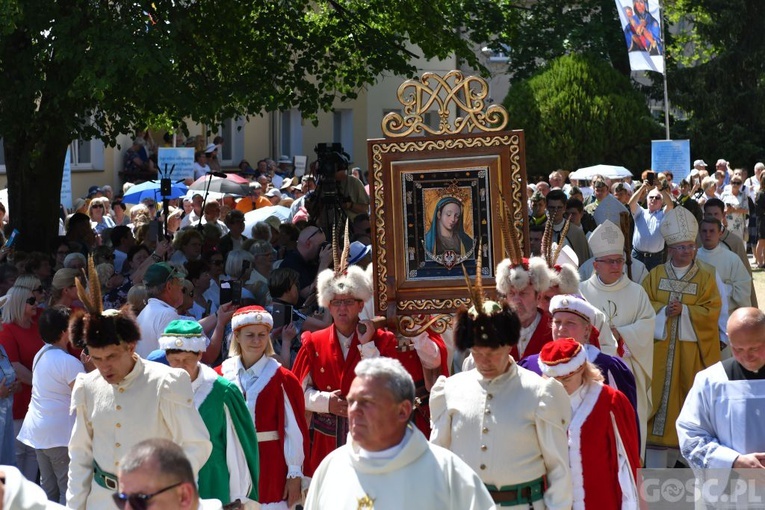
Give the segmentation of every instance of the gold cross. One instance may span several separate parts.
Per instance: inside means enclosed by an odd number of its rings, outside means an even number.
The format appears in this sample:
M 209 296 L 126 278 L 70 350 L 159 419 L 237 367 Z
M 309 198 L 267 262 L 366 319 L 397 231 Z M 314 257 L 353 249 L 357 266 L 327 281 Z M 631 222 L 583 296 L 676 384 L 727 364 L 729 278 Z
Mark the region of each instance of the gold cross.
M 374 509 L 374 499 L 372 499 L 367 495 L 366 495 L 362 498 L 358 499 L 358 505 L 357 510 L 367 509 L 372 510 Z

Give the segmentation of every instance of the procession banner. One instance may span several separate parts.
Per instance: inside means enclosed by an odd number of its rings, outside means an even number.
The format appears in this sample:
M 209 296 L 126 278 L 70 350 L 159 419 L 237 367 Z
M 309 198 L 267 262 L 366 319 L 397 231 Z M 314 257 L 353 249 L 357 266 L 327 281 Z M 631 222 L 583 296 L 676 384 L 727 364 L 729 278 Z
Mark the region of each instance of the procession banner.
M 615 0 L 629 56 L 631 70 L 636 71 L 646 70 L 664 73 L 664 42 L 662 38 L 660 6 L 658 0 Z
M 671 171 L 673 175 L 673 182 L 679 183 L 683 179 L 689 175 L 691 162 L 690 159 L 690 140 L 652 140 L 651 145 L 651 168 L 657 172 Z
M 160 177 L 170 178 L 173 180 L 180 180 L 194 177 L 194 148 L 159 148 L 158 153 L 158 164 Z M 168 174 L 172 169 L 172 175 Z M 165 174 L 166 168 L 168 173 Z

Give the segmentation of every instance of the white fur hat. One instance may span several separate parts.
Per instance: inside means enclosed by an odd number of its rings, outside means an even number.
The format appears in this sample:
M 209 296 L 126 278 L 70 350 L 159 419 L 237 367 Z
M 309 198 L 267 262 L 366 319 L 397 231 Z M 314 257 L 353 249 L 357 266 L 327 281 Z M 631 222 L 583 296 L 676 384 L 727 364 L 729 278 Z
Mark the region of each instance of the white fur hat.
M 540 257 L 532 257 L 528 259 L 524 258 L 521 265 L 513 265 L 510 259 L 505 259 L 497 266 L 496 287 L 499 292 L 507 296 L 511 288 L 520 290 L 526 287 L 530 283 L 537 292 L 544 292 L 550 287 L 552 275 L 545 260 Z
M 256 325 L 263 325 L 269 328 L 269 330 L 273 328 L 273 318 L 271 314 L 261 306 L 257 305 L 253 305 L 249 306 L 243 307 L 237 310 L 232 317 L 232 330 L 237 331 L 245 326 Z
M 359 300 L 366 301 L 372 297 L 372 284 L 365 271 L 356 265 L 350 265 L 347 270 L 336 277 L 333 269 L 326 269 L 319 274 L 317 279 L 318 301 L 319 306 L 326 308 L 336 295 L 350 295 Z
M 549 313 L 553 315 L 558 312 L 566 312 L 575 314 L 592 324 L 594 324 L 598 310 L 594 307 L 581 296 L 560 294 L 553 297 L 550 302 Z

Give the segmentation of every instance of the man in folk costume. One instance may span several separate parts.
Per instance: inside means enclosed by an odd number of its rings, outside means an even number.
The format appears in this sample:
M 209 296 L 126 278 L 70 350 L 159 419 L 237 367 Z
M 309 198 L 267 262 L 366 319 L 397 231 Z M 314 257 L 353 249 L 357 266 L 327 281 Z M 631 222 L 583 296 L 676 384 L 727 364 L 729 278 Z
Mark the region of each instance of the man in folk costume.
M 237 386 L 244 395 L 249 416 L 255 422 L 260 461 L 259 500 L 264 510 L 286 510 L 302 499 L 303 468 L 308 447 L 308 432 L 306 423 L 303 390 L 293 373 L 282 366 L 273 358 L 274 350 L 269 336 L 273 326 L 273 317 L 263 307 L 255 305 L 241 308 L 232 316 L 232 337 L 229 358 L 216 369 L 226 380 Z
M 717 323 L 722 303 L 715 279 L 714 269 L 695 259 L 698 224 L 693 214 L 684 208 L 674 208 L 666 214 L 661 225 L 661 232 L 667 243 L 670 260 L 652 270 L 642 284 L 656 313 L 652 381 L 652 412 L 648 424 L 646 466 L 652 468 L 673 467 L 678 453 L 678 439 L 674 425 L 696 373 L 720 361 L 720 339 Z
M 552 330 L 553 339 L 572 338 L 584 346 L 584 350 L 589 361 L 600 370 L 607 385 L 622 392 L 636 411 L 637 407 L 637 401 L 635 380 L 633 374 L 621 358 L 604 353 L 589 341 L 592 337 L 597 337 L 597 329 L 592 325 L 598 310 L 579 295 L 557 295 L 551 300 Z M 538 355 L 533 355 L 521 361 L 521 366 L 539 374 Z
M 342 256 L 338 256 L 336 241 L 334 269 L 323 270 L 317 277 L 318 305 L 329 309 L 333 319 L 333 325 L 325 329 L 313 332 L 304 332 L 301 337 L 302 344 L 292 369 L 304 389 L 306 410 L 312 412 L 311 424 L 312 432 L 311 449 L 305 471 L 309 477 L 325 456 L 336 448 L 345 444 L 348 432 L 346 395 L 354 378 L 354 368 L 360 360 L 380 356 L 397 357 L 395 334 L 383 329 L 376 329 L 370 320 L 359 321 L 364 302 L 373 294 L 370 283 L 361 267 L 348 265 L 348 248 L 350 243 L 346 241 Z
M 593 231 L 589 239 L 591 249 L 594 254 L 594 274 L 580 285 L 581 294 L 595 307 L 605 313 L 608 320 L 608 326 L 617 340 L 618 348 L 617 354 L 624 361 L 631 371 L 635 379 L 637 403 L 637 414 L 640 425 L 641 453 L 644 457 L 647 434 L 647 425 L 651 410 L 651 377 L 653 368 L 654 330 L 656 317 L 654 309 L 643 287 L 631 280 L 623 271 L 625 260 L 624 236 L 621 229 L 611 221 L 606 220 Z
M 114 509 L 112 495 L 118 488 L 117 470 L 120 458 L 134 445 L 148 438 L 167 438 L 178 444 L 186 452 L 196 475 L 207 460 L 212 449 L 207 429 L 194 405 L 190 379 L 187 373 L 156 363 L 145 361 L 134 353 L 140 334 L 134 318 L 125 311 L 102 310 L 101 286 L 91 257 L 88 263 L 88 290 L 76 279 L 79 297 L 88 312 L 74 319 L 70 326 L 70 338 L 79 348 L 86 348 L 97 370 L 77 376 L 72 393 L 72 410 L 75 414 L 75 423 L 69 445 L 70 458 L 67 508 L 78 510 Z
M 194 406 L 199 412 L 208 430 L 212 444 L 212 454 L 199 473 L 198 491 L 203 499 L 218 499 L 225 505 L 237 500 L 245 504 L 258 501 L 258 474 L 259 470 L 258 445 L 253 421 L 240 391 L 234 384 L 221 377 L 210 367 L 200 362 L 206 347 L 206 338 L 199 322 L 188 320 L 175 320 L 170 322 L 158 340 L 160 349 L 164 350 L 170 366 L 184 370 L 189 374 L 194 394 Z
M 578 295 L 580 280 L 577 268 L 578 262 L 576 255 L 570 247 L 566 245 L 562 246 L 552 242 L 552 230 L 546 232 L 542 242 L 542 252 L 552 275 L 550 286 L 539 298 L 539 307 L 552 314 L 550 305 L 553 297 L 559 295 Z M 591 322 L 592 326 L 589 337 L 586 343 L 593 346 L 607 355 L 615 355 L 617 351 L 616 341 L 608 327 L 606 317 L 600 310 L 595 310 L 595 316 Z
M 622 393 L 604 384 L 602 374 L 588 359 L 584 346 L 569 337 L 555 340 L 544 347 L 538 358 L 538 366 L 546 377 L 553 378 L 561 382 L 569 395 L 572 415 L 568 431 L 568 451 L 573 487 L 573 506 L 574 510 L 595 509 L 636 509 L 638 502 L 636 482 L 637 470 L 640 466 L 638 439 L 633 408 Z
M 733 357 L 713 365 L 698 374 L 683 406 L 676 424 L 682 453 L 692 467 L 702 469 L 714 469 L 718 475 L 730 468 L 762 470 L 765 466 L 765 428 L 762 421 L 763 397 L 765 393 L 765 313 L 755 308 L 742 308 L 731 314 L 727 329 L 732 348 Z
M 518 315 L 509 305 L 483 300 L 479 281 L 477 292 L 471 291 L 474 306 L 469 310 L 463 308 L 457 312 L 454 338 L 457 347 L 464 350 L 471 349 L 476 368 L 456 374 L 449 378 L 439 377 L 431 392 L 432 442 L 453 451 L 476 472 L 490 491 L 498 508 L 535 509 L 570 509 L 572 501 L 571 477 L 568 463 L 566 430 L 570 420 L 570 404 L 564 389 L 556 380 L 545 380 L 518 365 L 510 354 L 512 348 L 518 341 L 521 325 Z

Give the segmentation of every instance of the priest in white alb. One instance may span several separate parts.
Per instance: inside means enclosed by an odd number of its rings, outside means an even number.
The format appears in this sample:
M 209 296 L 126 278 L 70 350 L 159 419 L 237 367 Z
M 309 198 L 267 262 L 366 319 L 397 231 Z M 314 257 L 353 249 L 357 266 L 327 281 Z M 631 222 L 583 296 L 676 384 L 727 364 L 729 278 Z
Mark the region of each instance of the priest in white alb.
M 617 341 L 618 348 L 617 353 L 629 367 L 635 378 L 637 398 L 637 410 L 640 433 L 641 457 L 645 449 L 647 434 L 647 424 L 651 411 L 651 380 L 653 365 L 654 328 L 656 315 L 648 296 L 642 286 L 629 279 L 622 271 L 625 262 L 624 247 L 624 237 L 619 227 L 607 219 L 595 229 L 589 239 L 590 247 L 594 255 L 594 263 L 595 273 L 587 280 L 580 284 L 580 292 L 591 304 L 602 311 L 608 319 L 610 328 Z
M 722 281 L 727 298 L 728 312 L 731 313 L 739 308 L 751 306 L 751 276 L 747 271 L 740 259 L 736 254 L 726 248 L 720 242 L 722 234 L 722 224 L 716 218 L 706 217 L 700 223 L 700 236 L 702 245 L 697 254 L 698 259 L 714 267 L 717 275 Z
M 727 328 L 733 357 L 717 363 L 697 374 L 692 387 L 684 403 L 676 424 L 681 453 L 693 468 L 714 469 L 718 477 L 725 471 L 718 471 L 732 468 L 765 469 L 765 427 L 762 422 L 765 410 L 765 313 L 756 308 L 740 308 L 731 314 Z M 721 486 L 727 480 L 719 480 Z

